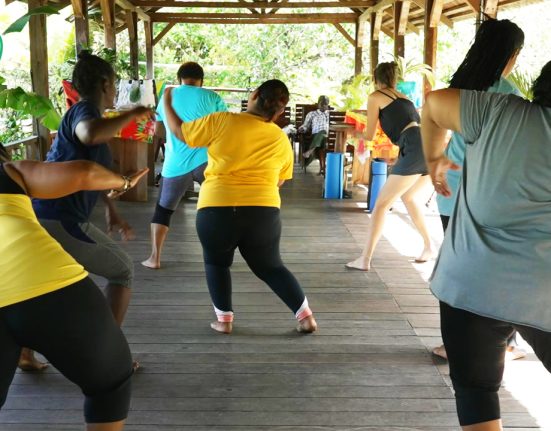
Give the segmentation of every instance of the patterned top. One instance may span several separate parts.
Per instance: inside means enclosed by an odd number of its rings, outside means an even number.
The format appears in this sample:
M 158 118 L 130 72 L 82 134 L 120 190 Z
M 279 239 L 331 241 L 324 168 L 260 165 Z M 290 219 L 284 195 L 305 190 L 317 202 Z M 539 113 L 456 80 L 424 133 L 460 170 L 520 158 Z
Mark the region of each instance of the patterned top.
M 306 130 L 311 129 L 312 134 L 315 134 L 324 131 L 328 134 L 329 128 L 329 111 L 327 110 L 323 112 L 318 109 L 308 113 L 303 124 L 300 128 Z

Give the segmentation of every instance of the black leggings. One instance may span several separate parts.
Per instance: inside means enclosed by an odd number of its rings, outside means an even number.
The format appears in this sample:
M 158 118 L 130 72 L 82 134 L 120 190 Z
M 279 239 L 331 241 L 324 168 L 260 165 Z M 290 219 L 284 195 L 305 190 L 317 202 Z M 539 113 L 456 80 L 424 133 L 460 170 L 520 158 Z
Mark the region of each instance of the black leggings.
M 270 207 L 251 207 L 209 207 L 200 209 L 197 213 L 196 225 L 199 238 L 202 244 L 208 288 L 214 305 L 217 309 L 227 312 L 232 311 L 232 291 L 230 270 L 233 260 L 235 248 L 239 248 L 241 254 L 255 275 L 266 283 L 295 314 L 306 299 L 304 293 L 297 280 L 282 262 L 279 249 L 281 230 L 280 212 L 278 208 Z
M 26 346 L 41 353 L 66 377 L 79 386 L 85 396 L 84 411 L 86 423 L 100 423 L 120 421 L 126 418 L 129 409 L 131 390 L 132 360 L 128 345 L 122 331 L 117 325 L 102 293 L 88 277 L 77 283 L 50 293 L 0 309 L 0 408 L 4 403 L 17 366 L 21 346 Z
M 551 333 L 525 326 L 483 317 L 448 305 L 440 301 L 441 326 L 443 338 L 449 362 L 450 374 L 455 392 L 457 410 L 460 424 L 465 426 L 501 418 L 498 391 L 502 380 L 507 340 L 516 329 L 530 345 L 547 370 L 551 372 Z

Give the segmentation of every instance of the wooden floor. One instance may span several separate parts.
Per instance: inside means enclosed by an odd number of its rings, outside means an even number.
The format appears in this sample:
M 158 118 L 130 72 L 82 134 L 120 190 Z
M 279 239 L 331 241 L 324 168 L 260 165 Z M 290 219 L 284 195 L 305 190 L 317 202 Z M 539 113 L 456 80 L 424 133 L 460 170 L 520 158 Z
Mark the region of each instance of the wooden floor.
M 321 179 L 314 175 L 297 172 L 294 180 L 284 186 L 282 256 L 305 290 L 320 326 L 318 333 L 307 336 L 296 334 L 293 314 L 252 274 L 238 255 L 233 268 L 235 328 L 231 336 L 214 333 L 208 326 L 214 315 L 205 283 L 200 245 L 194 229 L 195 205 L 189 201 L 182 204 L 175 214 L 163 257 L 163 270 L 155 271 L 143 268 L 139 263 L 149 252 L 148 230 L 157 190 L 152 188 L 149 204 L 123 203 L 119 207 L 135 228 L 139 239 L 124 245 L 135 261 L 136 277 L 132 302 L 123 327 L 134 355 L 144 368 L 134 377 L 132 406 L 126 430 L 193 431 L 276 431 L 459 430 L 445 364 L 435 363 L 426 346 L 435 345 L 439 336 L 437 306 L 425 283 L 407 259 L 396 252 L 385 239 L 380 244 L 372 273 L 346 271 L 342 264 L 358 254 L 368 218 L 353 200 L 331 201 L 320 199 Z M 80 430 L 82 398 L 78 389 L 52 369 L 42 374 L 17 373 L 7 402 L 0 416 L 0 430 Z M 509 429 L 539 429 L 535 421 L 509 393 L 502 391 L 504 420 Z M 99 211 L 95 219 L 103 226 Z

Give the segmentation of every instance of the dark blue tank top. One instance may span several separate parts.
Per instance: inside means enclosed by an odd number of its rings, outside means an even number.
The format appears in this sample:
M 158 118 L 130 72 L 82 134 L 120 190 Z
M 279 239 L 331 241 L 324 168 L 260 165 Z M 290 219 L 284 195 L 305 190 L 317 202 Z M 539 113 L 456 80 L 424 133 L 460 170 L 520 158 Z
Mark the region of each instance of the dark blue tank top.
M 385 92 L 378 90 L 379 92 L 394 100 L 379 112 L 379 118 L 381 126 L 386 135 L 390 138 L 393 143 L 397 142 L 403 129 L 411 122 L 420 122 L 420 117 L 412 101 L 406 98 L 393 97 Z

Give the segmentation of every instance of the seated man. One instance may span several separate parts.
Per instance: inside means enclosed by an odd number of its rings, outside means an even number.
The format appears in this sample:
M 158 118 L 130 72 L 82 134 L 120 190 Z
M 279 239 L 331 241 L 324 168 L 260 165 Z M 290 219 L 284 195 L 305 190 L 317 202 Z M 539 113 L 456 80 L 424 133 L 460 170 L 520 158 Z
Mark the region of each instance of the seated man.
M 325 151 L 329 126 L 329 97 L 321 95 L 318 100 L 318 109 L 307 114 L 304 122 L 299 128 L 299 132 L 303 133 L 311 129 L 312 136 L 312 140 L 308 149 L 303 154 L 307 166 L 311 161 L 311 156 L 317 149 L 320 162 L 320 170 L 319 174 L 322 175 L 325 173 Z

